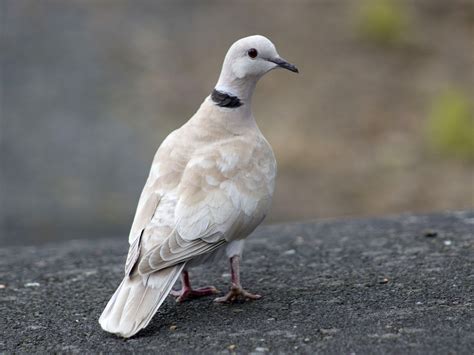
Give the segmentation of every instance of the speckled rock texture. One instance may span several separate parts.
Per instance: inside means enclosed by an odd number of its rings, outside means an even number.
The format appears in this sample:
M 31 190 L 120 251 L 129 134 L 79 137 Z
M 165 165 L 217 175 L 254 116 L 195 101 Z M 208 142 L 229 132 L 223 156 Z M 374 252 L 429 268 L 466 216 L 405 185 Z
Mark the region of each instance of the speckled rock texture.
M 248 240 L 242 268 L 243 283 L 249 290 L 263 294 L 264 298 L 258 301 L 226 305 L 214 304 L 211 297 L 176 305 L 171 295 L 147 328 L 131 339 L 123 340 L 100 330 L 97 319 L 122 277 L 123 265 L 127 250 L 126 236 L 115 239 L 82 240 L 28 247 L 13 247 L 0 248 L 0 352 L 83 352 L 238 353 L 310 353 L 369 354 L 373 353 L 436 354 L 471 354 L 474 347 L 474 210 L 416 216 L 406 215 L 385 218 L 340 220 L 265 226 L 257 230 Z M 230 281 L 225 260 L 215 266 L 191 270 L 191 281 L 195 286 L 213 284 L 224 293 Z

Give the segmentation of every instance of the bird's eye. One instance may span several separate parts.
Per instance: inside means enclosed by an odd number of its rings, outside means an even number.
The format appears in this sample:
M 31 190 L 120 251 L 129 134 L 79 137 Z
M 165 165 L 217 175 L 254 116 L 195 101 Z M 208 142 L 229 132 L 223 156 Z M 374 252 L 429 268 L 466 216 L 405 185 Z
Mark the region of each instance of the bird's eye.
M 258 53 L 258 51 L 254 48 L 252 48 L 247 51 L 249 52 L 247 52 L 249 57 L 253 59 L 257 57 Z

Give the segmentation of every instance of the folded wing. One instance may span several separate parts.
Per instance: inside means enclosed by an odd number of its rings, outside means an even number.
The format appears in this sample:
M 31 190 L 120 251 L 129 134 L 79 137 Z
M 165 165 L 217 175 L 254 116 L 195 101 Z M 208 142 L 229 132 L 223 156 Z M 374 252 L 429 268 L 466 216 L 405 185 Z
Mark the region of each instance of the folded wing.
M 226 151 L 225 147 L 215 147 L 211 150 L 205 151 L 190 160 L 185 169 L 180 183 L 174 192 L 177 197 L 176 207 L 174 211 L 174 229 L 163 242 L 147 251 L 140 260 L 138 270 L 140 274 L 145 274 L 187 261 L 197 256 L 211 252 L 228 242 L 236 239 L 245 237 L 260 223 L 270 201 L 261 198 L 262 190 L 268 186 L 261 186 L 264 179 L 255 170 L 255 158 L 244 142 L 240 142 L 242 154 L 238 154 L 238 150 L 235 144 L 231 147 L 231 153 Z

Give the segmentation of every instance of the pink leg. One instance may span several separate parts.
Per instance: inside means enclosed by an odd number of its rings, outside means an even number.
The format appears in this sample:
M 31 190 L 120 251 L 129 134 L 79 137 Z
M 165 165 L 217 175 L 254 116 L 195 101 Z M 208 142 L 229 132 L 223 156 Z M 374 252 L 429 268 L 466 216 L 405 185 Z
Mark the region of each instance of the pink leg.
M 240 282 L 240 256 L 234 256 L 230 258 L 230 260 L 232 283 L 230 291 L 224 296 L 215 299 L 215 302 L 222 303 L 231 303 L 236 301 L 240 299 L 247 300 L 259 300 L 262 296 L 257 294 L 253 294 L 243 289 Z
M 189 279 L 189 275 L 187 271 L 183 271 L 181 275 L 182 287 L 181 291 L 176 291 L 172 290 L 170 294 L 176 297 L 176 302 L 180 303 L 188 300 L 205 296 L 212 295 L 218 293 L 218 290 L 214 287 L 205 287 L 196 289 L 192 289 Z

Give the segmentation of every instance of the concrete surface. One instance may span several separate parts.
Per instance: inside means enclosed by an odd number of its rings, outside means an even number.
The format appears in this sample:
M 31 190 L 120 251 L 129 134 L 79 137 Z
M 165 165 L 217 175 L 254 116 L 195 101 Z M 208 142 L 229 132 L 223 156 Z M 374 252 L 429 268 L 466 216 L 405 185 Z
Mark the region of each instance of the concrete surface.
M 474 348 L 473 310 L 474 272 L 474 210 L 418 216 L 408 215 L 376 219 L 329 221 L 261 227 L 249 240 L 243 266 L 243 282 L 248 289 L 265 295 L 262 300 L 231 305 L 217 305 L 207 298 L 179 305 L 169 298 L 147 329 L 132 339 L 124 340 L 102 332 L 97 322 L 100 313 L 122 277 L 122 269 L 127 247 L 126 238 L 74 241 L 37 247 L 11 247 L 0 249 L 0 352 L 125 352 L 200 353 L 257 352 L 366 354 L 375 353 L 471 354 Z M 229 277 L 225 261 L 205 273 L 191 272 L 195 285 L 215 284 L 222 292 L 227 289 Z

